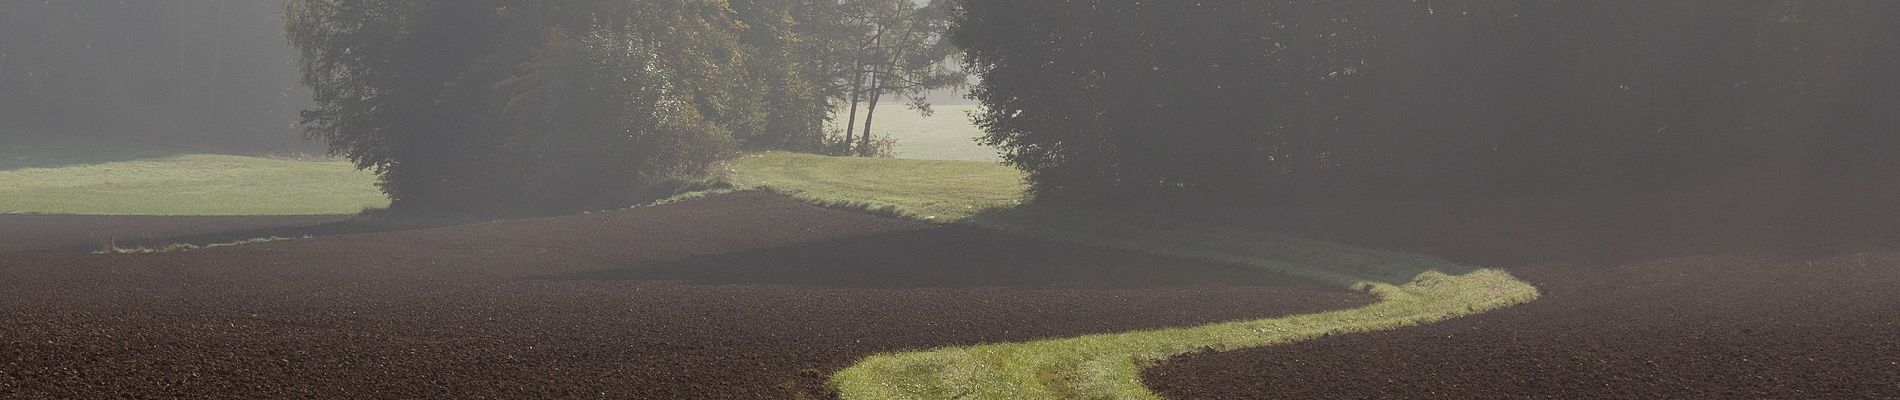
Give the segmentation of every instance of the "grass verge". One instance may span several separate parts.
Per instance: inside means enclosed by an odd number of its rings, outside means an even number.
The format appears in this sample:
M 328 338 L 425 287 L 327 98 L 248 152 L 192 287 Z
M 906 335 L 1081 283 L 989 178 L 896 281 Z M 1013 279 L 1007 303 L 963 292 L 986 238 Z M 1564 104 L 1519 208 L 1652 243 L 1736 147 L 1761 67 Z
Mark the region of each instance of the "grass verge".
M 1140 380 L 1140 368 L 1167 357 L 1203 350 L 1221 351 L 1281 344 L 1338 334 L 1400 328 L 1498 309 L 1535 300 L 1540 294 L 1534 287 L 1500 270 L 1472 268 L 1421 255 L 1358 248 L 1267 233 L 1215 227 L 1152 217 L 1101 215 L 1021 207 L 1021 176 L 1008 167 L 982 162 L 932 162 L 839 158 L 767 153 L 737 160 L 731 172 L 735 187 L 770 189 L 819 204 L 874 210 L 937 221 L 965 223 L 1031 237 L 1087 244 L 1154 254 L 1245 265 L 1372 293 L 1381 301 L 1366 307 L 1331 312 L 1186 327 L 1011 343 L 978 345 L 873 355 L 832 376 L 830 383 L 843 399 L 1015 399 L 1038 398 L 1101 399 L 1158 399 Z

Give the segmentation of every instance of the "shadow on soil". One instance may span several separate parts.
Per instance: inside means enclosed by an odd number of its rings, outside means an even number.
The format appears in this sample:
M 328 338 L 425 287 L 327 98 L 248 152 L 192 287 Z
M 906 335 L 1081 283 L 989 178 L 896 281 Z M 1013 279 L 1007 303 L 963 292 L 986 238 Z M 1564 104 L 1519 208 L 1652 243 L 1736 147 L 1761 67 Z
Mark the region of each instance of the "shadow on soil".
M 1445 257 L 1459 263 L 1492 266 L 1544 263 L 1560 265 L 1603 265 L 1645 260 L 1706 255 L 1746 255 L 1795 260 L 1900 248 L 1900 191 L 1890 187 L 1858 186 L 1847 189 L 1812 191 L 1794 195 L 1766 195 L 1744 191 L 1703 191 L 1610 196 L 1572 196 L 1557 198 L 1518 198 L 1402 203 L 1357 203 L 1343 202 L 1272 209 L 1197 210 L 1188 217 L 1224 225 L 1283 232 L 1366 247 L 1403 250 Z
M 668 263 L 611 268 L 541 278 L 554 280 L 673 281 L 710 285 L 805 285 L 850 288 L 938 288 L 1055 286 L 1080 288 L 1186 286 L 1269 286 L 1306 285 L 1303 280 L 1242 267 L 1136 254 L 1126 252 L 1005 235 L 962 226 L 948 226 L 921 230 L 845 237 L 774 248 L 697 257 Z

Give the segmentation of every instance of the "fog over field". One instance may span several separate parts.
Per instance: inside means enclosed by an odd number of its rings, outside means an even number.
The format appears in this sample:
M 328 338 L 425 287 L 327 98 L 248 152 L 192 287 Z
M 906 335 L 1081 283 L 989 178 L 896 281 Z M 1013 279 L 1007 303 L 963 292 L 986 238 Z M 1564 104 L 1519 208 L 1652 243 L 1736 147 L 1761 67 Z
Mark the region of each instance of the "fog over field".
M 1900 1 L 1081 0 L 0 0 L 0 399 L 188 398 L 607 399 L 1900 399 L 1900 74 Z

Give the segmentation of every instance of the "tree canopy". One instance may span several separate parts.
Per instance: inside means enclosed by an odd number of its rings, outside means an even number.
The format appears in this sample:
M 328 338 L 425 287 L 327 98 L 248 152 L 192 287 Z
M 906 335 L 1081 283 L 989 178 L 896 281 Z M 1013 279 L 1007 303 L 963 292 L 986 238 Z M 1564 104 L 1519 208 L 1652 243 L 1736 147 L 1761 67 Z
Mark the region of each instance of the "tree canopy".
M 905 94 L 936 83 L 948 51 L 937 45 L 935 60 L 919 60 L 918 53 L 892 50 L 925 37 L 941 38 L 944 25 L 905 25 L 907 41 L 879 41 L 881 53 L 838 51 L 844 45 L 862 42 L 862 23 L 836 10 L 861 8 L 873 0 L 456 0 L 294 0 L 288 5 L 288 37 L 301 54 L 303 83 L 314 91 L 317 105 L 302 115 L 309 136 L 326 140 L 334 150 L 379 173 L 396 210 L 572 211 L 613 207 L 693 187 L 715 162 L 738 150 L 825 151 L 824 121 L 846 98 L 841 81 L 876 71 L 897 80 L 922 81 L 874 86 L 883 92 Z M 861 61 L 875 56 L 902 66 L 867 70 Z M 841 79 L 839 67 L 852 67 Z
M 1900 6 L 1890 2 L 1722 1 L 1383 1 L 1220 0 L 1188 2 L 1125 0 L 1020 1 L 958 0 L 951 37 L 966 51 L 967 69 L 982 79 L 972 94 L 988 107 L 978 121 L 1010 162 L 1028 171 L 1040 197 L 1113 202 L 1165 198 L 1237 201 L 1328 194 L 1409 196 L 1578 190 L 1630 190 L 1734 179 L 1839 177 L 1897 170 L 1894 112 L 1879 112 L 1900 81 L 1882 72 L 1897 66 L 1894 18 Z

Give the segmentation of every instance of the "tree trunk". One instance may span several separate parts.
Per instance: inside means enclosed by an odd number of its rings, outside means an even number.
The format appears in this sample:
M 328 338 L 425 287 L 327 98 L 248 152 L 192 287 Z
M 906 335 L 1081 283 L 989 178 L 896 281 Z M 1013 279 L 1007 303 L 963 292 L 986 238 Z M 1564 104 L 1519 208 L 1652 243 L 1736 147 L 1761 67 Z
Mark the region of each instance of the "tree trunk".
M 873 75 L 873 78 L 867 113 L 865 120 L 864 130 L 861 136 L 862 143 L 859 147 L 859 156 L 872 156 L 871 139 L 874 118 L 877 107 L 881 97 L 883 80 L 878 76 Z
M 862 91 L 862 74 L 860 70 L 862 68 L 861 63 L 854 63 L 854 67 L 851 71 L 851 77 L 852 81 L 850 99 L 850 113 L 845 132 L 846 136 L 844 139 L 844 151 L 847 155 L 852 152 L 853 137 L 856 127 L 859 103 L 859 97 Z

